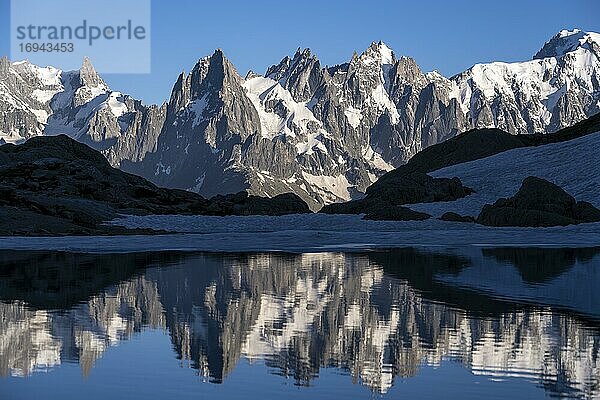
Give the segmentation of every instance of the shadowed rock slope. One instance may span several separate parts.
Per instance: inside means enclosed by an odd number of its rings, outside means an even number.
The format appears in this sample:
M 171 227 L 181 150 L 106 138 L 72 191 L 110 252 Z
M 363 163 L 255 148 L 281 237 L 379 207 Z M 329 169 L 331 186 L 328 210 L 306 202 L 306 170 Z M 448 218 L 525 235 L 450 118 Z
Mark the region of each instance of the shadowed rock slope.
M 600 131 L 600 113 L 581 122 L 552 134 L 527 134 L 513 135 L 498 129 L 477 129 L 459 135 L 446 141 L 422 150 L 409 160 L 407 164 L 387 173 L 367 189 L 365 198 L 344 203 L 332 204 L 324 207 L 320 212 L 334 214 L 368 214 L 375 210 L 401 205 L 456 200 L 473 193 L 471 189 L 463 186 L 459 178 L 432 178 L 427 173 L 451 166 L 489 157 L 515 148 L 536 146 L 567 141 Z
M 523 134 L 513 135 L 499 129 L 476 129 L 466 132 L 439 144 L 434 145 L 423 150 L 410 159 L 408 163 L 384 175 L 373 185 L 384 184 L 398 175 L 406 175 L 413 172 L 421 172 L 426 173 L 434 171 L 450 166 L 489 157 L 515 148 L 535 146 L 563 142 L 600 131 L 600 113 L 571 126 L 551 134 Z
M 174 214 L 239 215 L 262 214 L 275 215 L 309 212 L 308 206 L 295 195 L 284 194 L 271 199 L 250 196 L 246 193 L 218 197 L 208 200 L 196 194 L 185 191 L 160 188 L 140 177 L 112 168 L 103 155 L 88 146 L 62 135 L 53 137 L 36 137 L 19 146 L 8 144 L 0 147 L 0 235 L 114 234 L 130 232 L 120 228 L 104 226 L 103 222 L 122 214 Z

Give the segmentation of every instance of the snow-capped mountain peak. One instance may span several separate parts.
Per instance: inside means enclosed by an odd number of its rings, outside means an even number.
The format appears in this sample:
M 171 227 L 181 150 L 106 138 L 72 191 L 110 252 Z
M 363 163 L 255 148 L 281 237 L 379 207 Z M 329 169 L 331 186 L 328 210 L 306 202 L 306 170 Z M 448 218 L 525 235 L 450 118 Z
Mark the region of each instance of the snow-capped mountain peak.
M 562 30 L 546 43 L 538 53 L 534 57 L 534 59 L 539 59 L 553 57 L 560 57 L 579 48 L 583 48 L 596 53 L 600 58 L 600 34 L 592 32 L 586 32 L 579 29 L 575 29 L 573 30 Z
M 578 30 L 562 31 L 546 43 L 533 60 L 514 63 L 495 62 L 477 65 L 449 79 L 436 72 L 424 73 L 414 59 L 404 56 L 398 57 L 384 42 L 374 42 L 361 53 L 338 65 L 322 67 L 318 58 L 308 49 L 300 48 L 268 69 L 264 76 L 250 72 L 244 79 L 220 49 L 198 61 L 189 74 L 182 73 L 175 84 L 168 105 L 146 107 L 138 101 L 109 88 L 86 58 L 80 70 L 69 72 L 0 60 L 0 140 L 17 142 L 35 135 L 66 133 L 102 151 L 113 165 L 143 176 L 162 186 L 193 190 L 207 196 L 247 190 L 254 194 L 270 196 L 290 192 L 298 193 L 314 210 L 327 203 L 359 197 L 382 173 L 404 163 L 420 150 L 473 128 L 497 127 L 512 133 L 547 133 L 575 123 L 600 111 L 600 34 Z
M 383 42 L 379 41 L 380 42 L 372 42 L 371 44 L 360 57 L 364 64 L 370 65 L 373 63 L 380 65 L 391 65 L 395 64 L 396 60 L 393 50 Z

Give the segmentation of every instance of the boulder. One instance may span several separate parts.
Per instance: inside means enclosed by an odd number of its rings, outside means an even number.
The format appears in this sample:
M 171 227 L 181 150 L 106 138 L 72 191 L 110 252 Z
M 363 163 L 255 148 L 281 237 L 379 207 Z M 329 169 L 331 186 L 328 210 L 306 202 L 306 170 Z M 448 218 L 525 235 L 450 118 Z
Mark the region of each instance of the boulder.
M 463 186 L 459 178 L 434 178 L 424 173 L 414 172 L 406 175 L 397 175 L 378 181 L 368 188 L 366 198 L 345 203 L 333 204 L 323 207 L 321 213 L 336 214 L 357 214 L 368 213 L 372 210 L 378 210 L 382 208 L 409 204 L 453 201 L 467 196 L 473 193 L 473 189 Z
M 453 201 L 467 196 L 473 193 L 472 189 L 463 186 L 459 178 L 434 178 L 424 173 L 418 172 L 414 172 L 407 175 L 400 175 L 393 178 L 381 179 L 367 189 L 367 199 L 376 199 L 397 205 L 446 201 Z
M 289 193 L 276 196 L 272 198 L 266 198 L 250 195 L 246 192 L 240 192 L 236 194 L 216 196 L 210 199 L 215 215 L 270 215 L 275 216 L 291 214 L 296 214 L 311 213 L 309 207 L 300 197 L 295 194 Z
M 578 202 L 560 187 L 543 179 L 535 177 L 528 177 L 523 182 L 518 192 L 511 198 L 497 200 L 493 205 L 488 204 L 484 206 L 476 221 L 477 223 L 489 226 L 499 226 L 541 227 L 562 226 L 591 222 L 600 222 L 600 211 L 588 202 Z
M 452 212 L 445 212 L 439 219 L 439 220 L 451 222 L 475 223 L 475 218 L 471 216 L 463 216 L 459 214 Z

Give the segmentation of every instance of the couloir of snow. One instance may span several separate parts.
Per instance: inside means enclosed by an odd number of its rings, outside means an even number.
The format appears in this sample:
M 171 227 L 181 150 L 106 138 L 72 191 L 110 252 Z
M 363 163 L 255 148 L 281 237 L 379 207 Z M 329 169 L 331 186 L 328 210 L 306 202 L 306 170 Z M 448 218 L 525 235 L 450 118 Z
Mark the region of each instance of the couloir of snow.
M 445 168 L 430 174 L 435 177 L 459 177 L 464 184 L 477 192 L 458 201 L 411 205 L 410 208 L 437 216 L 447 211 L 453 211 L 461 214 L 477 216 L 485 204 L 490 204 L 502 197 L 511 197 L 516 193 L 524 179 L 529 176 L 535 176 L 555 183 L 577 199 L 587 201 L 600 208 L 600 164 L 598 154 L 600 147 L 600 131 L 586 136 L 565 142 L 510 150 L 490 157 Z
M 280 83 L 270 78 L 258 76 L 249 79 L 245 81 L 244 86 L 247 91 L 247 95 L 252 102 L 260 117 L 262 137 L 270 139 L 280 135 L 295 137 L 297 131 L 304 133 L 310 131 L 308 125 L 313 124 L 319 127 L 318 133 L 324 135 L 328 134 L 321 128 L 322 123 L 316 119 L 306 103 L 300 103 L 295 101 L 290 92 L 282 87 Z M 266 106 L 266 104 L 277 104 L 279 102 L 286 108 L 278 112 Z M 312 147 L 309 147 L 303 150 L 299 149 L 299 153 L 304 153 L 309 151 L 319 143 L 314 143 Z M 280 114 L 285 110 L 285 115 Z

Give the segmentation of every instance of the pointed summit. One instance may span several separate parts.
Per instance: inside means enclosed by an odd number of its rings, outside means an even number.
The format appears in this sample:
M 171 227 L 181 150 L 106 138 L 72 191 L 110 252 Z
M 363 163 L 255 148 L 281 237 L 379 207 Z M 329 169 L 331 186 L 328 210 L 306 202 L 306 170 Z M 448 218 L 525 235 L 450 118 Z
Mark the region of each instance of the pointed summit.
M 311 52 L 310 48 L 306 48 L 302 49 L 301 47 L 298 47 L 294 56 L 294 59 L 306 58 L 310 58 L 311 56 Z
M 222 49 L 219 48 L 214 51 L 212 55 L 203 58 L 198 61 L 190 73 L 185 83 L 186 88 L 189 92 L 190 96 L 189 100 L 195 100 L 198 96 L 202 95 L 207 91 L 218 91 L 225 87 L 233 85 L 237 87 L 241 85 L 243 80 L 231 62 L 226 57 Z
M 289 56 L 285 56 L 277 65 L 273 65 L 267 69 L 265 76 L 274 80 L 279 81 L 285 74 L 289 68 L 291 63 L 291 60 Z M 299 47 L 297 52 L 298 54 Z
M 246 75 L 244 79 L 246 80 L 253 79 L 253 78 L 260 77 L 261 75 L 252 70 L 249 70 Z
M 278 65 L 270 67 L 267 71 L 266 76 L 271 79 L 278 81 L 285 89 L 289 90 L 293 98 L 298 102 L 309 101 L 313 96 L 317 88 L 322 84 L 324 77 L 324 72 L 317 57 L 311 53 L 311 49 L 298 47 L 292 59 L 288 56 L 284 57 Z
M 579 29 L 574 29 L 572 30 L 562 30 L 547 42 L 545 44 L 539 52 L 534 55 L 533 59 L 541 59 L 551 57 L 560 57 L 579 48 L 583 48 L 592 51 L 594 51 L 600 47 L 600 34 L 592 32 L 586 32 Z
M 6 56 L 4 56 L 0 58 L 0 74 L 2 74 L 7 73 L 10 66 L 10 62 Z
M 209 65 L 206 77 L 207 81 L 215 88 L 219 89 L 225 87 L 233 85 L 237 86 L 241 86 L 243 79 L 239 74 L 234 66 L 225 55 L 222 49 L 218 48 L 209 59 Z
M 105 82 L 101 78 L 96 71 L 91 61 L 88 57 L 84 57 L 83 63 L 80 72 L 80 81 L 83 86 L 94 87 L 102 86 L 106 86 Z
M 359 58 L 365 63 L 369 65 L 375 61 L 381 65 L 391 65 L 395 63 L 396 59 L 393 50 L 383 42 L 379 41 L 380 42 L 372 42 L 370 46 L 361 54 Z

